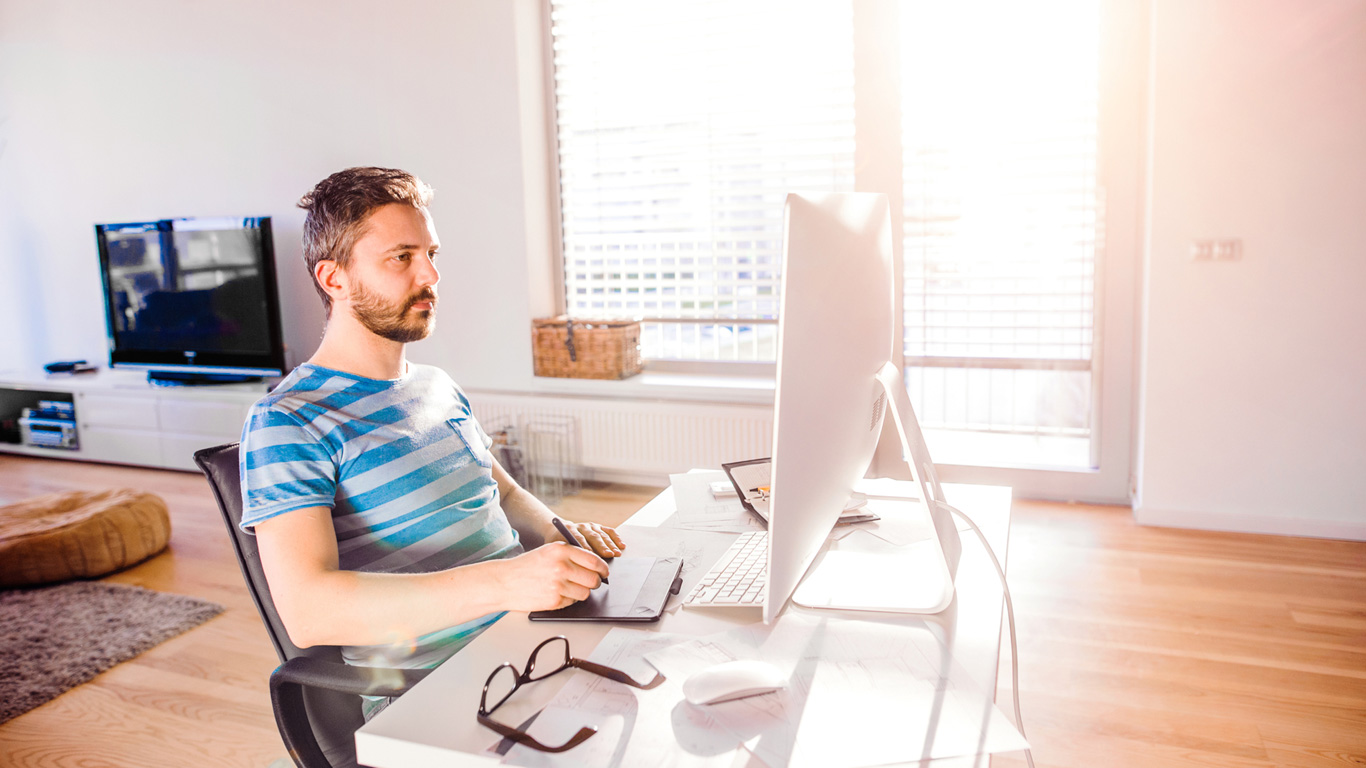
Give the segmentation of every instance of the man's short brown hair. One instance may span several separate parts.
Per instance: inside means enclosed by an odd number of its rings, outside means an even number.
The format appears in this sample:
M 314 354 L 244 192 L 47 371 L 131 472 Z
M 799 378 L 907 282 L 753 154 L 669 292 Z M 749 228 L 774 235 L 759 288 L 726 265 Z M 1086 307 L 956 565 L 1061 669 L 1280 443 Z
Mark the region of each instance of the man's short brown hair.
M 305 262 L 328 315 L 331 309 L 331 298 L 317 282 L 315 272 L 317 262 L 332 259 L 343 270 L 348 266 L 355 243 L 365 234 L 368 217 L 376 209 L 391 203 L 407 204 L 419 209 L 428 208 L 433 194 L 433 189 L 414 175 L 402 170 L 373 167 L 353 167 L 335 173 L 320 182 L 299 200 L 298 206 L 308 212 L 303 227 L 303 249 Z

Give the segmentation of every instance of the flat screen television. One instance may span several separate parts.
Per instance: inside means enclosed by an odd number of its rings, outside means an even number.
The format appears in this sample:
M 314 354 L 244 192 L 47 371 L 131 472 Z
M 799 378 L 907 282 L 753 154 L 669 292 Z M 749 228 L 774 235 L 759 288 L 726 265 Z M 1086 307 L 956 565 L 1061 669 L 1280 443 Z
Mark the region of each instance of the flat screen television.
M 282 375 L 285 367 L 270 217 L 248 218 L 183 218 L 95 226 L 105 297 L 111 368 L 145 369 L 154 383 L 202 383 L 239 381 Z

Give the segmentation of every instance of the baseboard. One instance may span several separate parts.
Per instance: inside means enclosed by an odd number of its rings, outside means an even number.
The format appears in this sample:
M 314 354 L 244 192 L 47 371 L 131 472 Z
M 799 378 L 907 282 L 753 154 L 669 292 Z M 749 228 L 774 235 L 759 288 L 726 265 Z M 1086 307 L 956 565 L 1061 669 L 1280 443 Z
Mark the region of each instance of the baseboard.
M 1343 521 L 1229 513 L 1195 512 L 1137 507 L 1134 511 L 1135 521 L 1142 525 L 1216 531 L 1361 541 L 1366 541 L 1366 521 Z

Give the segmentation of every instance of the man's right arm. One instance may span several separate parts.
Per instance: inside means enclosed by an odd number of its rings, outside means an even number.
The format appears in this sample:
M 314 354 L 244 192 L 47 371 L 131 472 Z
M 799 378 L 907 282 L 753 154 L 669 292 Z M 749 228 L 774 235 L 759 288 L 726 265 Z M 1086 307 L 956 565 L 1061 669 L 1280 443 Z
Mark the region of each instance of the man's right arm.
M 608 572 L 601 559 L 589 551 L 559 543 L 548 544 L 514 558 L 482 562 L 431 573 L 389 574 L 340 570 L 336 536 L 329 508 L 317 506 L 277 515 L 254 525 L 262 565 L 274 602 L 292 642 L 301 648 L 317 645 L 371 645 L 409 643 L 419 636 L 496 612 L 558 609 L 586 598 Z

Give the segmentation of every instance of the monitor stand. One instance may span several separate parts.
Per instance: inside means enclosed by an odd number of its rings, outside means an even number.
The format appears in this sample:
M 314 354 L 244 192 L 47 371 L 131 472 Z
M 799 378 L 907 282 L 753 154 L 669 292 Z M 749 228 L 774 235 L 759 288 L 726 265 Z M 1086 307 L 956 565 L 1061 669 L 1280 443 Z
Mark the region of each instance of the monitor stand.
M 921 490 L 920 499 L 870 499 L 869 504 L 883 519 L 877 524 L 880 535 L 859 529 L 827 543 L 792 596 L 794 602 L 805 607 L 915 614 L 937 614 L 948 608 L 954 598 L 954 580 L 961 551 L 961 544 L 898 367 L 889 362 L 876 375 L 885 390 L 906 461 Z

